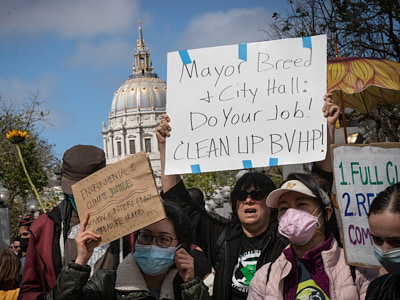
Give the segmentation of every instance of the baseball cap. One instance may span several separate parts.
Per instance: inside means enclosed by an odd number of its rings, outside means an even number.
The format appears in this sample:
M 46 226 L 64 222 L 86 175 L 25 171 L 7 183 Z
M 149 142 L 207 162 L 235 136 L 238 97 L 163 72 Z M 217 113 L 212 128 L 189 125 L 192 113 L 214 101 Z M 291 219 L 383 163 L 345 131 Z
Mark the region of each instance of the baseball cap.
M 65 152 L 63 158 L 63 162 L 61 172 L 62 175 L 61 180 L 61 184 L 63 192 L 67 194 L 73 194 L 71 186 L 81 180 L 106 166 L 105 154 L 103 150 L 97 147 L 89 145 L 76 145 L 69 149 Z
M 29 214 L 28 216 L 26 216 L 22 219 L 21 219 L 19 223 L 19 227 L 23 226 L 30 227 L 31 223 L 32 225 L 33 219 Z
M 310 197 L 316 198 L 313 192 L 302 182 L 298 180 L 289 180 L 283 184 L 280 188 L 275 190 L 270 193 L 266 200 L 266 206 L 273 208 L 278 208 L 278 202 L 282 195 L 289 192 L 297 192 Z M 330 204 L 330 200 L 328 195 L 322 189 L 318 189 L 325 205 Z

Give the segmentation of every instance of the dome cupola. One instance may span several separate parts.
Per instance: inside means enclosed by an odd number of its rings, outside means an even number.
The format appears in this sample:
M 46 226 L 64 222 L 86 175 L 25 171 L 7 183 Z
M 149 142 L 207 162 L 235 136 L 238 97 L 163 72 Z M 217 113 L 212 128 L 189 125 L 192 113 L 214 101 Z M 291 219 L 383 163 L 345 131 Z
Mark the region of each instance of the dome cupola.
M 153 72 L 152 62 L 149 60 L 150 56 L 149 49 L 145 47 L 145 43 L 143 37 L 141 25 L 139 20 L 139 28 L 138 32 L 139 38 L 137 41 L 137 48 L 134 52 L 134 61 L 132 65 L 132 73 L 127 81 L 123 83 L 119 89 L 115 92 L 111 106 L 110 116 L 115 116 L 127 113 L 136 113 L 139 111 L 165 111 L 166 99 L 166 83 L 158 77 L 157 73 Z

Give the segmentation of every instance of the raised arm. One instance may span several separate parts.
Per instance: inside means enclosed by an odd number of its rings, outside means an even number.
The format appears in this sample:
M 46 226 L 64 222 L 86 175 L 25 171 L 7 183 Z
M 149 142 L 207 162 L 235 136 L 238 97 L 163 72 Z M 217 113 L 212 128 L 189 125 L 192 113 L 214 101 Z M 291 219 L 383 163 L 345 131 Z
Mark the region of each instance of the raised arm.
M 325 159 L 321 161 L 314 163 L 318 168 L 324 171 L 332 173 L 333 169 L 332 170 L 332 165 L 330 145 L 335 143 L 335 126 L 337 119 L 338 121 L 340 109 L 337 105 L 333 103 L 332 98 L 332 93 L 328 93 L 324 95 L 324 104 L 322 110 L 324 116 L 327 120 L 327 150 Z
M 156 128 L 156 134 L 160 147 L 161 172 L 161 181 L 163 192 L 165 193 L 178 183 L 181 179 L 180 175 L 165 175 L 165 158 L 166 144 L 166 140 L 170 135 L 171 128 L 169 124 L 170 118 L 166 113 L 162 115 L 161 123 Z
M 103 275 L 103 280 L 99 281 L 97 278 L 89 289 L 87 286 L 91 270 L 90 266 L 86 265 L 92 254 L 94 249 L 87 249 L 87 241 L 92 240 L 97 241 L 100 237 L 99 235 L 87 230 L 86 229 L 87 224 L 90 217 L 90 213 L 86 213 L 84 220 L 82 221 L 77 235 L 75 239 L 77 250 L 77 257 L 75 261 L 71 261 L 62 269 L 60 274 L 57 279 L 57 282 L 48 295 L 47 300 L 53 300 L 57 299 L 61 300 L 74 299 L 86 299 L 84 300 L 98 299 L 107 294 L 105 291 L 112 293 L 114 287 L 109 284 L 114 282 L 115 276 L 112 278 L 113 272 L 111 274 L 111 280 L 107 283 L 105 279 L 107 277 Z M 100 282 L 105 286 L 100 289 L 92 288 L 96 286 L 95 282 Z

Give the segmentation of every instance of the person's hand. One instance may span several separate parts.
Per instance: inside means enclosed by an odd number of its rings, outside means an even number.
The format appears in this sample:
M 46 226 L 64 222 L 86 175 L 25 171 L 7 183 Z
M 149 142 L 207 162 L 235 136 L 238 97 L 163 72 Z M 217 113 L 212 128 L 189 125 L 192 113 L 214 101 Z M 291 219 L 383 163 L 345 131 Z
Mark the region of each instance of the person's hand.
M 328 93 L 324 95 L 324 105 L 322 109 L 324 115 L 327 119 L 328 126 L 335 126 L 336 122 L 339 118 L 340 110 L 339 106 L 333 103 L 332 97 L 332 93 Z
M 178 270 L 178 273 L 183 280 L 184 282 L 188 282 L 194 279 L 194 262 L 193 258 L 185 249 L 181 248 L 175 252 L 175 264 Z
M 167 114 L 163 114 L 162 116 L 161 123 L 155 128 L 157 139 L 160 144 L 164 144 L 166 140 L 166 137 L 170 136 L 170 134 L 171 128 L 169 124 L 170 120 L 169 116 Z
M 89 240 L 93 240 L 96 241 L 100 239 L 100 235 L 96 234 L 91 231 L 86 230 L 86 228 L 88 221 L 90 217 L 90 213 L 87 212 L 84 219 L 81 223 L 78 233 L 75 239 L 77 250 L 77 257 L 75 261 L 75 263 L 82 265 L 86 265 L 87 262 L 90 258 L 93 252 L 93 248 L 92 250 L 88 250 L 87 245 L 86 245 Z

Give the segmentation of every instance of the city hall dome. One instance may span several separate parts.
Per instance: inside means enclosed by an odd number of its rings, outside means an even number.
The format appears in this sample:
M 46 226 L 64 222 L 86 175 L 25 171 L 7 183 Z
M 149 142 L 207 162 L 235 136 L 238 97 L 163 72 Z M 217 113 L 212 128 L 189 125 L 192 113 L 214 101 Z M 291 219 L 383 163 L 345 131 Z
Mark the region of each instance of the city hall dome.
M 143 150 L 148 154 L 155 178 L 158 185 L 161 172 L 160 157 L 158 142 L 155 133 L 155 128 L 160 122 L 162 114 L 166 111 L 166 83 L 153 71 L 153 67 L 151 62 L 149 49 L 145 47 L 140 20 L 139 25 L 137 47 L 134 51 L 134 60 L 132 66 L 132 73 L 126 81 L 114 92 L 110 111 L 108 117 L 108 128 L 103 120 L 102 132 L 104 149 L 106 156 L 107 164 L 111 164 Z
M 115 93 L 113 99 L 111 106 L 110 116 L 133 112 L 137 112 L 138 110 L 149 111 L 165 111 L 166 101 L 166 84 L 162 79 L 158 78 L 157 73 L 154 73 L 152 64 L 149 59 L 150 55 L 149 48 L 146 49 L 142 33 L 142 30 L 139 21 L 139 38 L 137 42 L 137 48 L 134 52 L 134 61 L 132 67 L 132 73 L 127 81 L 125 81 Z

